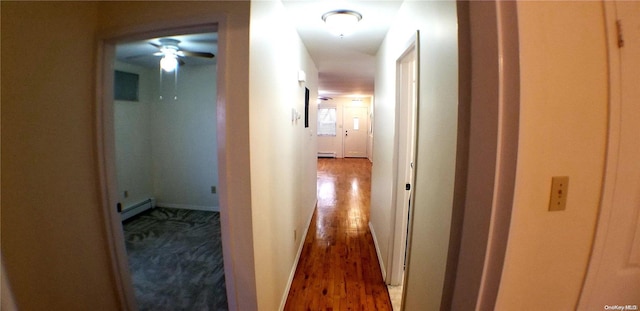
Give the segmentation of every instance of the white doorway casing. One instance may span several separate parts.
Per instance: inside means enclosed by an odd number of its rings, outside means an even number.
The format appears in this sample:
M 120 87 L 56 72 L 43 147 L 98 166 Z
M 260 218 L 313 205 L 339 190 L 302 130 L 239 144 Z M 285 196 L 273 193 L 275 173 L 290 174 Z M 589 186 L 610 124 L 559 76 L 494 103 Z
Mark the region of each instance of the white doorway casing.
M 390 219 L 393 232 L 389 241 L 390 257 L 388 261 L 391 266 L 385 279 L 388 285 L 402 285 L 406 260 L 407 231 L 410 215 L 413 179 L 413 168 L 416 160 L 415 156 L 416 132 L 417 122 L 416 118 L 418 94 L 416 85 L 418 78 L 418 43 L 419 34 L 417 33 L 407 42 L 407 47 L 396 63 L 396 82 L 397 86 L 396 93 L 396 112 L 394 160 L 394 173 L 395 187 L 392 194 L 392 201 L 395 205 L 395 215 Z

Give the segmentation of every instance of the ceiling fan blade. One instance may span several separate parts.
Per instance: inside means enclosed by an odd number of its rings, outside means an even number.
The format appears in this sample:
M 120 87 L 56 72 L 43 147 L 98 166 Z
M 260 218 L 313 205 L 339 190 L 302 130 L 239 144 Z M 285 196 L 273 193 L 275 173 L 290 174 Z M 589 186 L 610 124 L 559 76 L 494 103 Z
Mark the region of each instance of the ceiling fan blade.
M 193 57 L 212 58 L 216 57 L 215 56 L 214 54 L 206 52 L 195 52 L 182 50 L 180 51 L 184 56 Z
M 181 66 L 185 65 L 185 63 L 182 59 L 178 58 L 177 60 L 179 65 Z
M 152 57 L 157 56 L 154 54 L 140 54 L 142 55 L 137 55 L 129 56 L 124 59 L 128 60 L 133 60 L 148 57 Z
M 149 44 L 159 49 L 162 47 L 161 45 L 153 43 L 154 42 L 148 42 Z

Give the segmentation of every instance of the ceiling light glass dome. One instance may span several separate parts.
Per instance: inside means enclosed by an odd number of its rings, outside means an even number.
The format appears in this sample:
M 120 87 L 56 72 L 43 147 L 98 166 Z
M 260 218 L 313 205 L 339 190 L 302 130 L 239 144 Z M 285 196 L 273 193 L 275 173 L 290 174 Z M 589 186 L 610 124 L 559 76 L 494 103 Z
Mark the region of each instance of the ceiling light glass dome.
M 338 36 L 343 37 L 352 33 L 358 23 L 362 18 L 361 14 L 357 12 L 348 10 L 338 10 L 325 13 L 322 17 L 323 21 L 325 22 L 331 33 L 332 33 Z

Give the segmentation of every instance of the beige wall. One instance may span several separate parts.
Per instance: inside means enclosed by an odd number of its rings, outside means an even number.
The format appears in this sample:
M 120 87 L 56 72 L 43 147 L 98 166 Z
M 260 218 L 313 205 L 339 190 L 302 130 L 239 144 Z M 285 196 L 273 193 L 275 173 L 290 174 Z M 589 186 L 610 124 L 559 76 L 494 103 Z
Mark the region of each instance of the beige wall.
M 2 35 L 2 58 L 1 81 L 2 104 L 2 249 L 5 265 L 18 307 L 22 310 L 117 310 L 119 305 L 110 271 L 109 256 L 103 229 L 94 139 L 95 32 L 98 13 L 96 3 L 64 3 L 6 2 L 1 2 Z
M 295 29 L 286 16 L 284 7 L 280 1 L 258 1 L 252 3 L 251 12 L 250 61 L 251 76 L 249 86 L 250 101 L 251 187 L 256 277 L 259 310 L 277 310 L 286 298 L 287 283 L 295 272 L 295 257 L 304 240 L 303 234 L 316 204 L 317 146 L 316 125 L 318 72 Z M 309 128 L 304 128 L 304 110 L 305 86 L 310 89 Z M 306 82 L 301 83 L 297 80 L 299 69 L 306 72 Z M 301 119 L 292 121 L 292 108 L 301 115 Z
M 520 131 L 515 195 L 509 240 L 496 310 L 570 310 L 576 307 L 590 253 L 599 203 L 604 159 L 607 107 L 607 70 L 603 8 L 601 2 L 518 2 L 518 13 L 520 44 L 521 98 Z M 551 176 L 570 176 L 566 211 L 548 212 Z

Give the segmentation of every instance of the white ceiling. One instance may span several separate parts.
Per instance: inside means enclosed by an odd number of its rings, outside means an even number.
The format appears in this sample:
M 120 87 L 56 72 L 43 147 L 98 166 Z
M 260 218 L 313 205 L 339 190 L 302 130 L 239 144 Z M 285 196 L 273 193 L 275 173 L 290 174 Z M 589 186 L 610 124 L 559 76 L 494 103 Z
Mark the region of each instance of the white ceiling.
M 336 0 L 282 0 L 287 13 L 319 70 L 319 96 L 326 97 L 349 96 L 372 96 L 374 92 L 375 56 L 389 28 L 396 13 L 402 4 L 402 0 Z M 159 50 L 148 42 L 159 44 L 159 38 L 149 40 L 119 44 L 116 49 L 116 58 L 120 61 L 151 67 L 158 66 L 159 56 L 152 55 Z M 362 18 L 354 32 L 343 38 L 334 35 L 329 32 L 321 18 L 323 14 L 335 10 L 352 10 L 362 14 Z M 181 41 L 179 48 L 190 51 L 217 53 L 217 32 L 166 37 Z M 192 65 L 210 64 L 216 60 L 193 57 L 188 57 L 183 59 L 187 66 Z
M 402 0 L 337 1 L 323 0 L 283 0 L 284 5 L 300 36 L 319 70 L 319 95 L 326 97 L 357 95 L 373 95 L 375 70 L 375 56 L 392 22 L 393 18 L 402 4 Z M 340 38 L 330 33 L 321 18 L 323 14 L 335 10 L 352 10 L 362 14 L 362 19 L 354 32 L 344 38 Z

